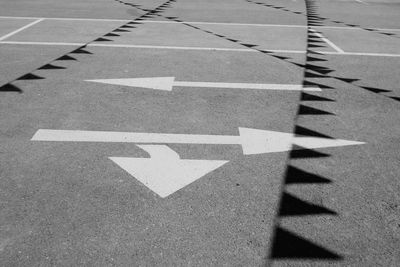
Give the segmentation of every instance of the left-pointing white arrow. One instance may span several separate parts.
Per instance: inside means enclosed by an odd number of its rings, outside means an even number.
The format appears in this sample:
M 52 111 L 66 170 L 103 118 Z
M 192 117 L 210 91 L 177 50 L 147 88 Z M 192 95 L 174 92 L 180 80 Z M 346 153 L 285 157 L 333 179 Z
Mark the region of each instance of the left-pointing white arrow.
M 213 88 L 240 89 L 265 90 L 274 90 L 297 91 L 321 91 L 320 87 L 306 87 L 301 85 L 295 84 L 270 84 L 248 83 L 236 83 L 214 82 L 201 82 L 179 81 L 175 81 L 175 77 L 151 77 L 147 78 L 136 78 L 114 79 L 106 79 L 86 80 L 86 81 L 106 84 L 127 86 L 128 87 L 135 87 L 158 90 L 172 91 L 173 87 L 190 87 Z
M 185 134 L 147 133 L 123 132 L 95 131 L 63 130 L 50 130 L 42 129 L 38 130 L 32 138 L 33 141 L 96 142 L 142 143 L 165 144 L 173 143 L 178 144 L 204 144 L 227 145 L 241 145 L 244 155 L 289 151 L 293 144 L 310 149 L 317 148 L 343 146 L 364 144 L 364 142 L 353 141 L 337 139 L 310 137 L 299 137 L 289 133 L 280 132 L 247 128 L 239 128 L 240 136 L 226 135 L 207 135 Z

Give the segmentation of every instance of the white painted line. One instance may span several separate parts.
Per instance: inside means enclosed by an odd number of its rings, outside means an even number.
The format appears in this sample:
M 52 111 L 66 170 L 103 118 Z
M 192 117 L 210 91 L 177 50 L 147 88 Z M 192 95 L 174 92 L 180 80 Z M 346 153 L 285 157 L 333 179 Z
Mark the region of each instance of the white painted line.
M 181 159 L 177 153 L 166 145 L 137 145 L 150 154 L 150 158 L 111 157 L 109 158 L 123 169 L 161 197 L 163 198 L 170 195 L 223 165 L 229 161 L 215 160 L 203 160 Z
M 247 83 L 234 83 L 212 82 L 199 82 L 179 81 L 175 81 L 175 77 L 151 77 L 147 78 L 136 78 L 114 79 L 86 80 L 86 81 L 106 84 L 119 85 L 131 87 L 135 87 L 151 89 L 155 90 L 172 91 L 174 86 L 176 87 L 215 88 L 238 89 L 263 90 L 273 90 L 296 91 L 323 91 L 318 87 L 303 87 L 302 85 L 292 84 L 269 84 Z
M 374 53 L 356 52 L 343 52 L 343 53 L 324 51 L 315 51 L 322 54 L 330 55 L 349 56 L 364 56 L 383 57 L 400 57 L 400 54 L 382 53 Z
M 240 48 L 224 48 L 206 47 L 202 47 L 180 46 L 168 46 L 146 45 L 136 45 L 116 44 L 90 44 L 87 46 L 96 47 L 109 47 L 130 48 L 134 48 L 157 49 L 161 49 L 184 50 L 196 50 L 213 51 L 217 51 L 240 52 L 254 52 L 252 53 L 258 52 L 258 51 L 254 49 Z M 269 49 L 267 50 L 272 52 L 279 53 L 293 53 L 298 54 L 305 53 L 305 51 L 295 50 L 285 50 Z
M 0 36 L 0 41 L 2 41 L 22 31 L 44 20 L 42 19 L 39 19 L 35 20 L 35 21 L 28 24 L 16 30 L 5 35 L 1 37 Z
M 317 32 L 313 29 L 310 29 L 310 31 L 312 31 L 314 35 L 319 37 L 319 38 L 325 42 L 335 50 L 339 53 L 344 53 L 344 51 L 339 47 L 332 42 L 321 34 Z
M 81 46 L 86 44 L 84 43 L 74 43 L 56 42 L 33 42 L 15 41 L 0 41 L 0 44 L 4 44 L 23 45 L 35 45 L 54 46 Z
M 308 26 L 303 25 L 267 24 L 236 23 L 212 22 L 188 21 L 181 22 L 169 21 L 145 20 L 147 21 L 140 21 L 140 23 L 154 23 L 175 24 L 186 23 L 190 24 L 205 25 L 214 25 L 237 26 L 265 27 L 273 27 L 296 28 L 307 28 Z M 133 20 L 127 20 L 121 19 L 107 19 L 85 18 L 57 18 L 35 17 L 20 17 L 4 16 L 0 16 L 0 19 L 13 19 L 32 20 L 41 19 L 48 20 L 71 21 L 93 21 L 124 22 L 128 22 Z M 324 28 L 328 29 L 351 30 L 364 30 L 361 28 L 356 27 L 336 26 L 314 26 L 311 28 Z M 400 28 L 370 28 L 383 31 L 400 31 Z
M 49 20 L 68 21 L 92 21 L 119 22 L 125 22 L 132 21 L 132 19 L 124 19 L 126 20 L 120 19 L 105 19 L 85 18 L 62 18 L 42 17 L 20 17 L 4 16 L 0 16 L 0 19 L 18 19 L 25 20 L 38 19 Z
M 182 24 L 184 23 L 194 25 L 211 25 L 232 26 L 240 26 L 261 27 L 273 27 L 294 28 L 307 28 L 307 26 L 301 25 L 292 25 L 272 24 L 262 24 L 242 23 L 234 23 L 214 22 L 210 22 L 190 21 L 184 21 L 180 22 L 176 21 L 163 21 L 151 20 L 147 20 L 145 21 L 140 21 L 141 23 L 152 24 L 150 23 L 165 24 Z
M 361 0 L 354 0 L 365 5 L 367 5 L 369 4 Z
M 96 44 L 92 43 L 87 46 L 98 47 L 109 47 L 130 48 L 137 48 L 158 49 L 162 49 L 183 50 L 195 50 L 216 51 L 221 51 L 242 52 L 257 52 L 257 51 L 253 49 L 241 48 L 223 48 L 207 47 L 203 47 L 181 46 L 169 46 L 147 45 L 139 45 L 117 44 L 99 44 L 101 43 Z M 287 51 L 285 50 L 280 50 L 283 51 Z
M 211 22 L 189 21 L 184 21 L 180 22 L 174 21 L 163 21 L 151 20 L 147 20 L 145 21 L 140 21 L 140 23 L 150 23 L 173 24 L 182 24 L 184 23 L 196 25 L 211 25 L 234 26 L 239 26 L 262 27 L 269 27 L 296 28 L 307 28 L 310 27 L 305 25 L 285 24 L 263 24 L 241 23 L 233 23 L 215 22 Z M 323 28 L 328 29 L 349 30 L 363 30 L 362 28 L 358 27 L 336 26 L 313 26 L 310 28 Z M 385 31 L 400 31 L 400 28 L 370 28 L 373 29 Z
M 318 148 L 364 144 L 364 142 L 353 141 L 337 139 L 310 137 L 301 137 L 288 133 L 239 127 L 239 136 L 227 135 L 207 135 L 185 134 L 149 133 L 125 132 L 93 131 L 67 130 L 55 130 L 41 129 L 37 131 L 31 140 L 36 141 L 82 142 L 139 143 L 168 144 L 203 144 L 226 145 L 241 145 L 242 149 L 244 155 L 258 154 L 289 151 L 293 144 L 310 149 Z
M 249 52 L 251 53 L 258 52 L 257 50 L 249 49 L 242 49 L 222 48 L 200 47 L 188 47 L 166 46 L 144 45 L 137 45 L 115 44 L 88 44 L 87 47 L 121 48 L 144 49 L 161 49 L 184 50 L 196 50 L 215 51 L 238 52 Z M 342 53 L 326 51 L 314 51 L 323 54 L 331 55 L 352 56 L 365 56 L 388 57 L 400 57 L 400 54 L 386 53 L 355 52 L 344 52 Z M 33 45 L 66 46 L 82 46 L 87 44 L 85 43 L 75 43 L 53 42 L 31 42 L 9 41 L 0 41 L 0 44 L 21 45 Z M 304 50 L 285 50 L 265 49 L 265 50 L 277 53 L 298 54 L 302 54 L 307 52 Z

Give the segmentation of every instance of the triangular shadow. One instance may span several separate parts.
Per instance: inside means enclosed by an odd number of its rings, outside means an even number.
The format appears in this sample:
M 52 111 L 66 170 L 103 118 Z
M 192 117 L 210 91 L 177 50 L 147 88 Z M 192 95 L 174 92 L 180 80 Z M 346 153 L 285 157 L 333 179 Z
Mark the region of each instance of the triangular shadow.
M 333 139 L 333 138 L 327 135 L 317 132 L 301 126 L 297 125 L 296 124 L 294 131 L 295 135 L 304 136 L 319 137 L 324 138 L 328 138 Z
M 286 192 L 283 192 L 279 209 L 278 216 L 282 217 L 289 216 L 297 216 L 314 215 L 325 214 L 336 215 L 336 212 L 321 206 L 310 203 L 300 199 Z
M 333 102 L 336 101 L 328 98 L 327 98 L 306 93 L 304 92 L 302 92 L 301 95 L 301 101 L 328 101 Z
M 71 52 L 73 54 L 94 54 L 88 51 L 83 49 L 83 48 L 79 48 Z
M 285 179 L 285 183 L 286 185 L 293 184 L 305 184 L 324 183 L 331 183 L 331 180 L 315 174 L 307 172 L 293 166 L 289 165 L 286 171 Z
M 317 158 L 330 157 L 330 155 L 311 149 L 304 148 L 296 145 L 293 145 L 291 152 L 290 150 L 289 158 L 292 159 L 314 158 Z
M 299 106 L 298 115 L 335 115 L 335 114 L 322 110 L 315 108 L 307 106 L 300 104 Z
M 382 93 L 391 92 L 391 90 L 382 89 L 378 88 L 371 87 L 361 86 L 362 88 L 375 93 Z
M 6 84 L 0 87 L 0 92 L 14 92 L 23 93 L 23 90 L 22 90 L 16 86 L 9 83 Z
M 69 60 L 77 60 L 77 59 L 72 57 L 68 55 L 63 55 L 65 56 L 62 56 L 56 59 L 56 60 L 60 60 L 64 61 Z
M 26 74 L 16 79 L 17 80 L 36 80 L 45 79 L 45 78 L 31 73 L 27 73 L 29 74 Z
M 47 64 L 39 68 L 39 70 L 49 70 L 54 69 L 52 70 L 61 69 L 66 69 L 65 67 L 57 66 L 51 64 Z
M 343 258 L 337 254 L 326 249 L 321 246 L 314 243 L 284 229 L 277 225 L 274 232 L 274 238 L 272 244 L 272 248 L 270 256 L 271 259 L 307 259 L 330 260 L 340 260 Z

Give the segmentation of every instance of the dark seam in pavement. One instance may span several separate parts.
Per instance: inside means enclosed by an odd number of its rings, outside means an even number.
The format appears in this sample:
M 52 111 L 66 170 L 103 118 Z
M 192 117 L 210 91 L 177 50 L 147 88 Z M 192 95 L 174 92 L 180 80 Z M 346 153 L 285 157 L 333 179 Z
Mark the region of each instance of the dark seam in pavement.
M 164 10 L 163 8 L 169 5 L 168 4 L 177 0 L 169 0 L 154 8 L 150 10 L 145 10 L 146 13 L 133 20 L 127 22 L 107 33 L 74 49 L 73 50 L 62 55 L 27 73 L 0 86 L 0 92 L 14 92 L 23 93 L 23 90 L 18 87 L 12 83 L 19 80 L 31 80 L 44 79 L 44 77 L 40 77 L 32 73 L 38 70 L 60 69 L 64 69 L 67 67 L 61 67 L 53 65 L 54 61 L 67 60 L 78 60 L 68 54 L 94 54 L 83 49 L 85 49 L 90 44 L 94 42 L 113 41 L 103 37 L 105 36 L 119 36 L 114 34 L 114 32 L 130 32 L 122 28 L 136 28 L 128 24 L 132 24 L 136 25 L 141 23 L 135 22 L 142 20 L 151 16 L 151 14 L 155 14 L 159 12 Z

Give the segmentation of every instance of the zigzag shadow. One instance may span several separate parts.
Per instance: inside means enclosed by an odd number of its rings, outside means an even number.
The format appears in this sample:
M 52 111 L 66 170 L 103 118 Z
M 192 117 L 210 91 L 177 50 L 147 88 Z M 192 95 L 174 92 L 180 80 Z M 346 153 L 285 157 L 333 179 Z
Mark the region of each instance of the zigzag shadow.
M 289 186 L 295 186 L 301 184 L 321 184 L 332 183 L 329 179 L 293 166 L 291 162 L 301 159 L 312 160 L 316 158 L 323 159 L 331 156 L 313 149 L 308 149 L 294 145 L 288 155 L 288 162 L 282 186 L 281 198 L 278 205 L 278 209 L 268 260 L 325 260 L 334 261 L 343 260 L 340 255 L 327 249 L 322 246 L 300 236 L 285 229 L 280 226 L 281 218 L 305 216 L 337 216 L 336 212 L 322 206 L 309 202 L 303 200 L 287 192 L 286 188 Z M 300 67 L 303 67 L 304 73 L 303 86 L 317 86 L 324 90 L 333 90 L 334 88 L 313 81 L 314 78 L 324 78 L 334 70 L 320 65 L 321 62 L 328 62 L 314 49 L 320 47 L 321 36 L 308 28 L 306 61 L 304 65 L 296 64 Z M 299 117 L 313 115 L 325 116 L 334 114 L 329 112 L 311 107 L 303 104 L 303 101 L 313 101 L 334 102 L 334 100 L 320 96 L 313 95 L 308 93 L 302 92 L 295 121 L 294 135 L 299 136 L 307 136 L 321 138 L 333 138 L 327 135 L 305 127 L 298 125 L 298 121 Z M 316 8 L 310 1 L 306 0 L 306 8 L 308 16 L 314 16 Z M 308 27 L 315 25 L 315 19 L 308 18 Z
M 240 45 L 248 49 L 253 49 L 259 52 L 298 67 L 305 68 L 306 70 L 305 74 L 306 78 L 330 78 L 342 81 L 343 82 L 348 83 L 361 88 L 363 87 L 353 83 L 360 80 L 356 78 L 338 77 L 327 74 L 329 74 L 336 71 L 327 67 L 319 65 L 315 62 L 326 62 L 327 60 L 318 56 L 325 55 L 314 50 L 314 48 L 325 47 L 325 42 L 321 38 L 321 33 L 314 30 L 308 30 L 308 46 L 306 56 L 307 64 L 303 65 L 290 61 L 291 58 L 279 55 L 275 52 L 257 48 L 258 44 L 252 44 L 236 39 L 208 30 L 203 29 L 199 27 L 183 21 L 176 17 L 167 17 L 157 13 L 153 15 L 185 25 L 188 27 L 201 31 Z M 314 6 L 309 6 L 307 10 L 309 14 L 307 18 L 311 17 L 312 22 L 308 22 L 308 26 L 314 26 L 318 23 L 322 26 L 321 22 L 316 19 L 316 12 Z M 330 87 L 321 83 L 317 84 L 309 80 L 305 79 L 303 83 L 304 86 L 318 86 L 325 89 Z M 134 7 L 145 12 L 145 10 L 138 5 Z M 397 101 L 399 101 L 396 98 L 385 96 Z M 315 43 L 324 44 L 324 46 L 318 45 Z M 121 1 L 115 0 L 121 2 Z
M 31 80 L 29 81 L 44 79 L 46 78 L 33 73 L 39 70 L 60 70 L 65 69 L 68 67 L 54 65 L 58 61 L 77 61 L 77 59 L 70 55 L 77 54 L 92 55 L 93 53 L 86 50 L 88 44 L 95 42 L 109 42 L 113 41 L 104 37 L 116 37 L 121 35 L 114 33 L 117 32 L 130 32 L 130 29 L 136 28 L 134 25 L 142 24 L 135 21 L 139 20 L 143 20 L 143 18 L 149 17 L 149 14 L 155 14 L 162 11 L 171 3 L 177 0 L 168 0 L 154 9 L 147 12 L 143 15 L 120 26 L 98 38 L 74 49 L 74 50 L 67 53 L 37 68 L 30 72 L 10 81 L 5 84 L 0 86 L 0 92 L 14 92 L 23 93 L 22 89 L 12 83 L 19 80 Z
M 274 260 L 291 259 L 300 259 L 329 260 L 342 260 L 341 256 L 321 246 L 316 244 L 312 241 L 308 240 L 285 229 L 280 226 L 275 226 L 273 239 L 272 244 L 272 249 L 270 253 L 269 258 Z
M 308 17 L 308 25 L 311 26 L 324 26 L 321 21 L 328 21 L 337 24 L 345 25 L 345 26 L 359 29 L 387 36 L 396 38 L 400 38 L 400 37 L 393 33 L 386 32 L 376 28 L 371 28 L 363 27 L 360 25 L 356 24 L 352 24 L 341 21 L 335 20 L 332 19 L 327 17 L 323 17 L 318 14 L 316 14 L 315 9 L 310 9 L 309 12 L 303 13 L 305 12 L 293 11 L 282 7 L 264 3 L 262 2 L 257 2 L 250 0 L 245 0 L 246 2 L 259 5 L 264 7 L 271 8 L 284 11 L 287 12 L 291 12 L 292 14 L 303 15 Z

